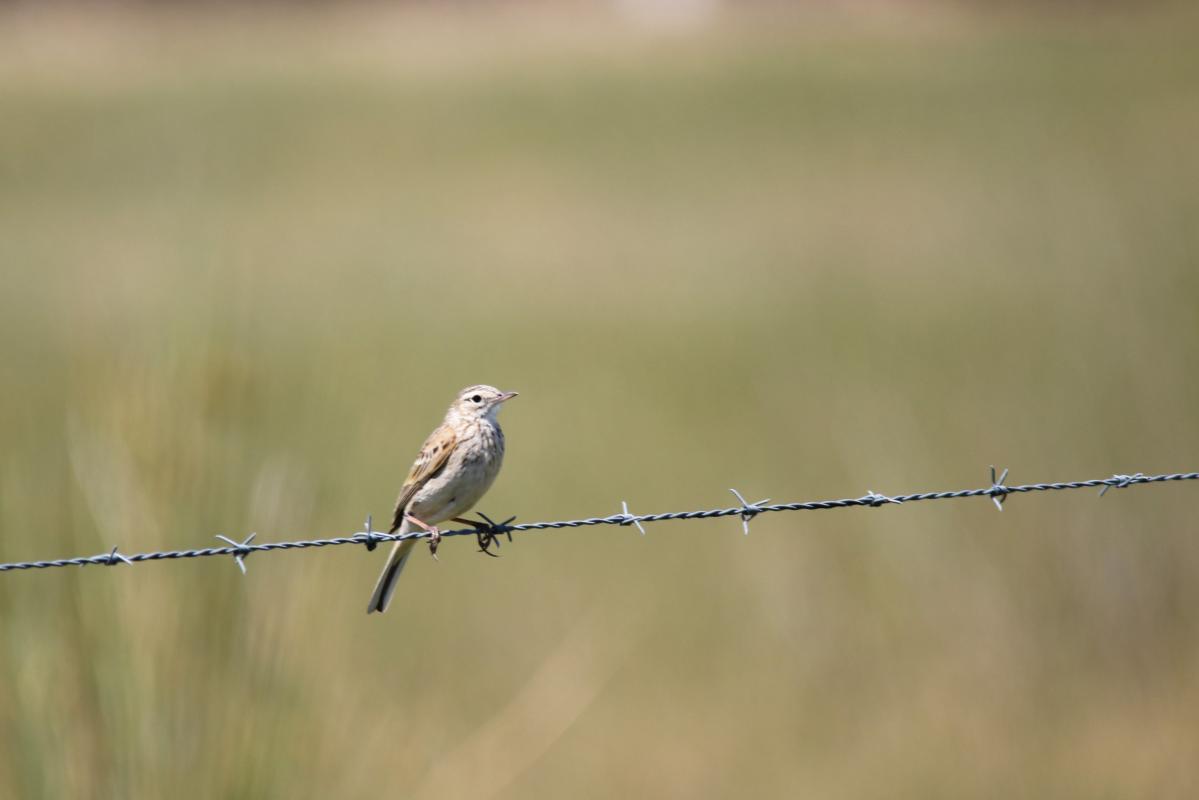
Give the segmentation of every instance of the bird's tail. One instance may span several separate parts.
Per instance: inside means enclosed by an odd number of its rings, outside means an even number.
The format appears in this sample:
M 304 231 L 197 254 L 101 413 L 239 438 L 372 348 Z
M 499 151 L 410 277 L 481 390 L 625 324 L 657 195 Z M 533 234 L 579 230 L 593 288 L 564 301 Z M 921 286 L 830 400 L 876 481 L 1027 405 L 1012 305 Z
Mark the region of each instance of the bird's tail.
M 395 543 L 385 566 L 378 580 L 368 607 L 368 613 L 378 612 L 382 613 L 388 608 L 399 577 L 418 539 L 408 539 Z M 408 521 L 404 520 L 397 532 L 402 534 L 411 532 L 411 527 Z

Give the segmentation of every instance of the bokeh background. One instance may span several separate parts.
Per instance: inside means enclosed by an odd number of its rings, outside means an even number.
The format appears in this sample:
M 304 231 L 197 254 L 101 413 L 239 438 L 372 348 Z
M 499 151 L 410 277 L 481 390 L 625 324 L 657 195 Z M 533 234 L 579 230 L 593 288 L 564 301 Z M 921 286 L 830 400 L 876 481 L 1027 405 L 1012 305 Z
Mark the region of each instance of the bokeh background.
M 800 500 L 986 486 L 988 464 L 1010 467 L 1012 483 L 1197 469 L 1199 449 L 1199 15 L 1187 4 L 950 5 L 890 3 L 781 6 L 627 0 L 609 5 L 192 8 L 14 5 L 0 14 L 0 561 L 208 546 L 216 533 L 265 541 L 346 534 L 386 515 L 417 448 L 459 386 L 484 381 L 522 392 L 502 415 L 510 445 L 504 473 L 480 509 L 529 521 L 599 515 L 729 506 L 731 485 L 753 499 Z M 747 539 L 736 519 L 521 535 L 490 560 L 462 538 L 411 564 L 388 615 L 362 613 L 384 556 L 357 546 L 250 556 L 245 578 L 228 558 L 0 574 L 0 796 L 17 798 L 580 797 L 1192 797 L 1199 788 L 1199 486 L 1177 484 L 1011 498 L 1000 515 L 988 500 L 758 517 Z

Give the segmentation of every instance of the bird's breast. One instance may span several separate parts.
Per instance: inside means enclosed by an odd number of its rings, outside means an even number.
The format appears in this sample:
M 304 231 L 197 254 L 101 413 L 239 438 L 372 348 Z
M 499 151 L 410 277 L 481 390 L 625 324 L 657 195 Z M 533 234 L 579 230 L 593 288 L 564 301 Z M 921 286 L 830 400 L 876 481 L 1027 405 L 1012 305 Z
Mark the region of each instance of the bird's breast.
M 483 422 L 465 427 L 459 432 L 454 451 L 443 469 L 418 491 L 409 507 L 411 514 L 431 524 L 465 513 L 478 502 L 493 483 L 501 467 L 504 451 L 504 438 L 500 426 Z

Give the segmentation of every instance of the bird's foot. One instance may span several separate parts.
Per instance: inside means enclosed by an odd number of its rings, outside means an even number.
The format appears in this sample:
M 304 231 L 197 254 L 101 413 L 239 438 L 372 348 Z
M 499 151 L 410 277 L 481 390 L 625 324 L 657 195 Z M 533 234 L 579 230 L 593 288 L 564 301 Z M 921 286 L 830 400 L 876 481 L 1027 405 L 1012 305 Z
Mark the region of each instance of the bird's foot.
M 413 523 L 424 530 L 429 534 L 429 539 L 428 544 L 431 556 L 436 560 L 440 560 L 437 557 L 437 550 L 440 544 L 442 537 L 440 530 L 436 526 L 430 525 L 407 513 L 406 518 Z
M 511 533 L 505 527 L 516 519 L 516 516 L 511 517 L 500 523 L 495 522 L 481 512 L 477 512 L 483 521 L 472 520 L 463 518 L 454 518 L 452 521 L 471 526 L 475 530 L 480 552 L 492 557 L 499 557 L 497 553 L 491 551 L 492 544 L 498 550 L 500 546 L 499 537 L 506 534 L 509 541 L 511 541 Z

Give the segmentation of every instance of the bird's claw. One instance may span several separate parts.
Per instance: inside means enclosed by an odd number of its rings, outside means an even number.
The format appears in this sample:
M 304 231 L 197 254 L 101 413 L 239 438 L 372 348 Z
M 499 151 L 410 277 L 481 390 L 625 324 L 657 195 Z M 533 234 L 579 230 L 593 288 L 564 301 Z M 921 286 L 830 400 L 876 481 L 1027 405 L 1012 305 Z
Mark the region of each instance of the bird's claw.
M 483 521 L 462 519 L 457 520 L 474 528 L 479 547 L 479 551 L 489 556 L 499 558 L 498 554 L 490 550 L 493 544 L 498 551 L 500 545 L 499 538 L 502 534 L 507 536 L 508 542 L 512 540 L 510 531 L 504 529 L 517 518 L 514 516 L 498 524 L 481 512 L 477 512 Z
M 430 554 L 434 560 L 439 560 L 437 556 L 437 551 L 442 538 L 440 531 L 435 527 L 431 527 L 428 532 L 429 534 L 429 538 L 428 545 Z
M 442 537 L 440 530 L 435 526 L 427 523 L 410 514 L 405 513 L 405 518 L 428 533 L 430 553 L 435 560 L 438 560 L 436 553 Z

